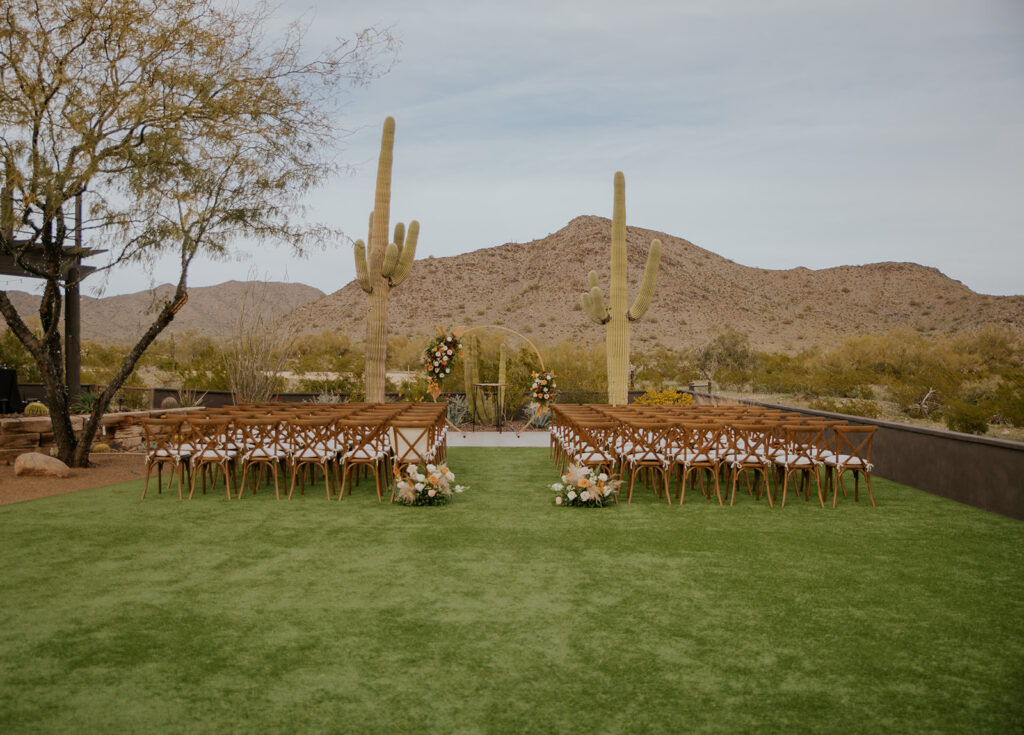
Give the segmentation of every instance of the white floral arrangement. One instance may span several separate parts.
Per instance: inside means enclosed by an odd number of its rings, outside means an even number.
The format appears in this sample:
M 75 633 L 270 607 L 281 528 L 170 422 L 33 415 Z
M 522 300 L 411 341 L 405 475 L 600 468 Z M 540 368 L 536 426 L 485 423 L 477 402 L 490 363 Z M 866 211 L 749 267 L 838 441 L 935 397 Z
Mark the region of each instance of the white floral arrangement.
M 533 381 L 530 388 L 530 395 L 531 399 L 542 407 L 546 407 L 551 402 L 555 399 L 557 392 L 557 386 L 553 372 L 542 370 L 543 371 L 533 373 Z
M 605 472 L 598 472 L 594 469 L 582 466 L 570 466 L 566 474 L 561 477 L 562 481 L 554 483 L 550 488 L 556 493 L 554 501 L 556 505 L 565 506 L 602 507 L 609 503 L 617 502 L 617 494 L 623 481 L 611 479 Z
M 401 474 L 396 468 L 396 497 L 402 504 L 415 506 L 426 505 L 438 505 L 448 503 L 453 493 L 463 493 L 469 486 L 453 485 L 455 476 L 446 465 L 427 464 L 422 473 L 417 465 L 411 465 L 406 468 L 405 474 Z
M 462 356 L 460 340 L 454 334 L 446 332 L 434 338 L 424 351 L 424 368 L 429 379 L 439 384 L 451 373 L 452 364 L 457 358 Z

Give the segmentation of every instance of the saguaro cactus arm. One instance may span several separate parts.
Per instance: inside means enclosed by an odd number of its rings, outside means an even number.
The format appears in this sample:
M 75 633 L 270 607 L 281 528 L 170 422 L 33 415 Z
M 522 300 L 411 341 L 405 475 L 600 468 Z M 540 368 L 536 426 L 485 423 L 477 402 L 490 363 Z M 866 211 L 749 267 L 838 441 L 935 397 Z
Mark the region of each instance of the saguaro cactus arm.
M 604 299 L 599 287 L 595 287 L 588 293 L 586 292 L 581 295 L 581 303 L 584 310 L 590 319 L 598 324 L 606 324 L 610 317 L 607 309 L 604 303 Z
M 417 220 L 412 220 L 409 225 L 408 232 L 405 236 L 403 245 L 392 274 L 388 276 L 391 287 L 395 287 L 401 284 L 409 274 L 411 270 L 415 256 L 419 230 L 419 224 Z
M 589 291 L 583 293 L 581 297 L 581 304 L 588 317 L 597 324 L 606 324 L 609 318 L 608 309 L 605 303 L 604 298 L 598 283 L 598 278 L 596 272 L 592 270 L 588 275 L 588 281 Z
M 398 262 L 401 250 L 401 246 L 393 242 L 387 245 L 383 262 L 381 268 L 381 274 L 386 278 L 390 278 Z
M 639 291 L 636 296 L 634 301 L 627 314 L 629 320 L 634 321 L 640 319 L 648 309 L 652 300 L 653 292 L 659 266 L 662 246 L 659 239 L 652 240 L 645 269 L 644 277 Z
M 356 240 L 354 244 L 354 252 L 356 272 L 356 280 L 364 292 L 371 293 L 372 289 L 368 274 L 365 243 L 361 240 Z

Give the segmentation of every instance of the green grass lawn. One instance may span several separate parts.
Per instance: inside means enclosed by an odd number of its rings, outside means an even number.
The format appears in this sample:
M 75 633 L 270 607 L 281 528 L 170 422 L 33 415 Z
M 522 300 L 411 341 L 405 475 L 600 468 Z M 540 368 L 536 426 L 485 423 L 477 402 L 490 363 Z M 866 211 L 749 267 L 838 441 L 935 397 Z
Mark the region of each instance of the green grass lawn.
M 459 449 L 450 452 L 458 481 L 473 487 L 444 508 L 379 505 L 368 481 L 341 503 L 328 503 L 320 489 L 286 503 L 268 492 L 229 503 L 221 491 L 183 503 L 173 493 L 139 499 L 142 481 L 0 507 L 0 621 L 0 732 L 573 732 L 1021 732 L 1024 727 L 1024 524 L 878 479 L 876 508 L 841 497 L 837 510 L 799 501 L 774 509 L 738 493 L 735 507 L 721 508 L 692 492 L 683 506 L 667 507 L 641 488 L 631 504 L 601 509 L 555 508 L 548 486 L 558 478 L 543 449 Z

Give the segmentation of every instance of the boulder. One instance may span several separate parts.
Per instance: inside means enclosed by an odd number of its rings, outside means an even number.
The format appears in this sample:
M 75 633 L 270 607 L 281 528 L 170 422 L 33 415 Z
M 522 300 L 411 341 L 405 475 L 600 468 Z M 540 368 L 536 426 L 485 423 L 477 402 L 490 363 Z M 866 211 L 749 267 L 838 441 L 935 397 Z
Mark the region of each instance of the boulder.
M 57 458 L 34 452 L 19 455 L 14 461 L 14 471 L 16 476 L 29 475 L 37 475 L 64 478 L 70 476 L 70 469 L 66 464 Z

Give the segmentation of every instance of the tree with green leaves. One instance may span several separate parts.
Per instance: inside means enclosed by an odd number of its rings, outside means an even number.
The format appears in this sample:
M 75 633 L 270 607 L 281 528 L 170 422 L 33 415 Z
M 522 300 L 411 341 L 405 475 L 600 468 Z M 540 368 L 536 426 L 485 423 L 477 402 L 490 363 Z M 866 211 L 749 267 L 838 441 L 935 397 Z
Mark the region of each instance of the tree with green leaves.
M 266 5 L 248 11 L 207 0 L 6 0 L 0 17 L 0 253 L 43 282 L 38 334 L 32 331 L 4 291 L 0 291 L 0 314 L 37 364 L 45 387 L 59 458 L 73 465 L 84 466 L 103 411 L 143 354 L 187 298 L 189 268 L 199 254 L 225 256 L 238 238 L 288 243 L 298 253 L 332 233 L 304 222 L 302 196 L 337 167 L 331 156 L 338 131 L 335 99 L 340 84 L 364 84 L 384 71 L 396 43 L 388 32 L 368 29 L 311 59 L 303 55 L 301 27 L 289 27 L 271 41 L 266 34 L 271 11 Z M 177 263 L 174 293 L 157 308 L 151 325 L 141 334 L 96 402 L 80 438 L 72 431 L 60 328 L 63 290 L 77 285 L 81 272 L 70 266 L 75 200 L 83 194 L 88 208 L 81 220 L 91 249 L 106 249 L 104 269 L 134 262 L 150 263 L 172 253 Z

